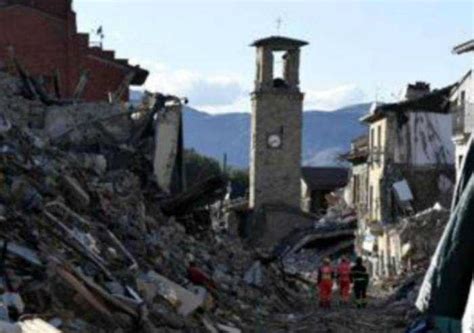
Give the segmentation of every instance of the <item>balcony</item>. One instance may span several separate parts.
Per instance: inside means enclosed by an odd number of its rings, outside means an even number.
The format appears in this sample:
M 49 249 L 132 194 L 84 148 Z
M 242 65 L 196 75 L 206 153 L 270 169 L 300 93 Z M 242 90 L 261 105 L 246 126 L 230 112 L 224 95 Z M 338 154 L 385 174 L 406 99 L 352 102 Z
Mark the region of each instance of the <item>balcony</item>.
M 381 166 L 385 159 L 385 153 L 381 148 L 377 147 L 373 147 L 369 153 L 368 160 L 368 164 L 372 166 L 378 165 L 376 166 Z

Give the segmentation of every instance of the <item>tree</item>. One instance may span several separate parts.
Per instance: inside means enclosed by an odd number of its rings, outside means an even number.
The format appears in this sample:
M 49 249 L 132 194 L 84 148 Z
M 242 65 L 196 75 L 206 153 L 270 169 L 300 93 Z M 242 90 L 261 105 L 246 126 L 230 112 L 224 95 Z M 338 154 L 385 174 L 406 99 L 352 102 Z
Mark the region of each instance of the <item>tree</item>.
M 186 149 L 184 153 L 184 158 L 186 174 L 186 183 L 188 187 L 193 185 L 205 179 L 215 176 L 226 176 L 232 183 L 234 188 L 239 189 L 239 191 L 244 193 L 247 191 L 249 184 L 249 179 L 248 170 L 246 170 L 228 167 L 225 175 L 219 163 L 216 159 L 201 155 L 193 149 Z
M 199 154 L 193 149 L 186 149 L 184 153 L 184 158 L 186 178 L 186 183 L 188 187 L 213 176 L 218 176 L 223 174 L 218 161 L 212 158 L 206 157 Z

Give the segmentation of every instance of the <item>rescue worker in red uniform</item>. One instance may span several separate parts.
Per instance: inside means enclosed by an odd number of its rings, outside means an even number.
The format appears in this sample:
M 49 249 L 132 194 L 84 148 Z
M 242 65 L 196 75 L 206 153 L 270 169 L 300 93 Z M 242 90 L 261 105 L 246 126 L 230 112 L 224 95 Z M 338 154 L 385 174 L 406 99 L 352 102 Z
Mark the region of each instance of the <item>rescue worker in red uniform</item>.
M 330 258 L 324 258 L 323 264 L 320 268 L 318 272 L 318 282 L 320 302 L 320 308 L 330 308 L 331 306 L 332 291 L 334 275 L 334 271 L 332 267 Z
M 213 280 L 205 273 L 200 269 L 199 269 L 195 263 L 195 262 L 191 261 L 188 268 L 187 273 L 188 278 L 193 284 L 206 287 L 209 291 L 210 290 L 216 289 L 216 286 Z
M 347 304 L 349 303 L 351 290 L 351 266 L 350 262 L 346 257 L 342 257 L 342 258 L 337 270 L 338 276 L 338 280 L 340 292 L 342 303 Z

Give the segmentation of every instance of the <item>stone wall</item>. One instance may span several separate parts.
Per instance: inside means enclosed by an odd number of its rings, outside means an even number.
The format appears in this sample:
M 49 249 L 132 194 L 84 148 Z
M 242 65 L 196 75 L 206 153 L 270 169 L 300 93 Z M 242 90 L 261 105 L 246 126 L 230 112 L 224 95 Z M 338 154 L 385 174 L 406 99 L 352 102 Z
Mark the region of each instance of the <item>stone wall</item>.
M 252 101 L 253 105 L 252 120 L 250 183 L 250 207 L 257 208 L 264 204 L 284 204 L 294 207 L 300 207 L 301 189 L 301 163 L 302 109 L 303 94 L 295 92 L 277 90 L 275 91 L 253 93 Z M 269 134 L 277 134 L 281 136 L 283 145 L 279 148 L 269 148 L 267 141 Z
M 298 228 L 307 228 L 313 225 L 315 220 L 310 214 L 302 213 L 299 208 L 290 207 L 285 205 L 266 205 L 264 206 L 260 206 L 259 210 L 254 212 L 252 224 L 251 240 L 255 245 L 270 249 L 277 245 L 283 238 L 287 236 L 293 231 Z

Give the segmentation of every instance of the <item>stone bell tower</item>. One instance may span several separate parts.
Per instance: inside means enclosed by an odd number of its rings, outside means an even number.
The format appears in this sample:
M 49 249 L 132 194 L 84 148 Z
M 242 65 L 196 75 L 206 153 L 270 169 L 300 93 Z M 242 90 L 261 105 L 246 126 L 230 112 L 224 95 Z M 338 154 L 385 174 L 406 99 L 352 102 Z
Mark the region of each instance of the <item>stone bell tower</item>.
M 266 204 L 282 205 L 300 208 L 301 194 L 301 168 L 303 95 L 299 88 L 299 68 L 300 48 L 308 42 L 277 36 L 273 36 L 255 41 L 252 46 L 256 47 L 257 53 L 255 89 L 251 96 L 252 101 L 250 167 L 250 208 L 257 209 Z M 283 73 L 274 73 L 275 61 L 283 61 Z M 282 54 L 282 59 L 274 59 L 277 54 Z

